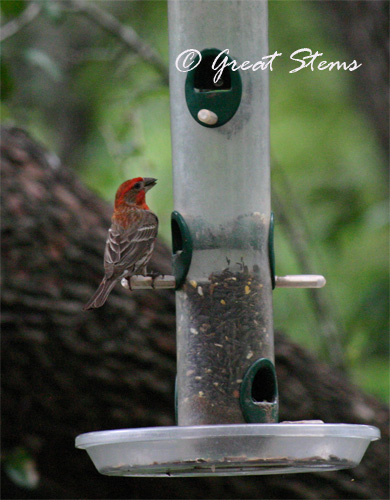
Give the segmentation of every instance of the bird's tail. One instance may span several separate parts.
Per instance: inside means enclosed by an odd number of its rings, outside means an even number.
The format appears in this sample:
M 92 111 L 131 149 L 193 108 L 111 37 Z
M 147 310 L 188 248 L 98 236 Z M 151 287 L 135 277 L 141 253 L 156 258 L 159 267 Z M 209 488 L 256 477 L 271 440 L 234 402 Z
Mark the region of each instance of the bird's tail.
M 88 302 L 84 305 L 83 310 L 85 311 L 89 309 L 98 308 L 102 306 L 106 301 L 108 296 L 115 285 L 117 281 L 116 279 L 110 279 L 108 280 L 104 277 L 102 281 L 96 291 L 92 296 Z

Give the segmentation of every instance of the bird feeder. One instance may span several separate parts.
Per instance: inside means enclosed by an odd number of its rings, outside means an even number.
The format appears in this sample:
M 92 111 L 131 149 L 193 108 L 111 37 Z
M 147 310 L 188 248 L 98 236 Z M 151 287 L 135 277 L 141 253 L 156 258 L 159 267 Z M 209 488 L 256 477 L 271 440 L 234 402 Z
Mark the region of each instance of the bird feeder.
M 328 470 L 352 467 L 359 463 L 370 441 L 380 438 L 378 429 L 363 425 L 325 424 L 321 421 L 287 422 L 278 423 L 278 391 L 274 360 L 272 295 L 274 287 L 322 287 L 325 283 L 323 276 L 274 276 L 273 226 L 270 199 L 268 70 L 244 70 L 244 61 L 256 62 L 268 54 L 266 1 L 169 1 L 170 83 L 174 195 L 172 230 L 174 276 L 155 280 L 154 287 L 176 287 L 177 323 L 177 383 L 176 394 L 177 426 L 94 432 L 78 436 L 76 446 L 87 450 L 99 471 L 105 474 L 127 476 L 168 476 L 266 474 Z M 153 285 L 150 277 L 132 277 L 131 288 L 147 288 Z

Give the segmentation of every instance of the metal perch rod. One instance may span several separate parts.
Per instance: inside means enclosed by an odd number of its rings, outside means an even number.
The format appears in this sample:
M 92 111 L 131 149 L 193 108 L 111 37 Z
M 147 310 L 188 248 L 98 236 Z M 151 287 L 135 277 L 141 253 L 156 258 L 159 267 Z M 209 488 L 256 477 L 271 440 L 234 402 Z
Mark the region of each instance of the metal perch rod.
M 128 278 L 123 278 L 121 283 L 124 288 L 133 290 L 138 289 L 172 289 L 176 287 L 175 277 L 170 275 L 156 277 L 136 275 L 130 278 L 130 286 Z M 321 275 L 288 275 L 284 276 L 275 276 L 275 286 L 282 288 L 321 288 L 325 286 L 327 280 Z

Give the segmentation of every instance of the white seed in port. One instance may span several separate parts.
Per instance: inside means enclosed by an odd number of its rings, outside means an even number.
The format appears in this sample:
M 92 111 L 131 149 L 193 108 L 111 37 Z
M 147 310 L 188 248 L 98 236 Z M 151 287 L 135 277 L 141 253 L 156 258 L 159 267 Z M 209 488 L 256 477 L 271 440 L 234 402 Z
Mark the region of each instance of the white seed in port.
M 205 109 L 202 109 L 198 112 L 197 116 L 199 120 L 200 121 L 208 125 L 214 125 L 216 124 L 218 120 L 218 116 L 213 112 L 209 110 Z

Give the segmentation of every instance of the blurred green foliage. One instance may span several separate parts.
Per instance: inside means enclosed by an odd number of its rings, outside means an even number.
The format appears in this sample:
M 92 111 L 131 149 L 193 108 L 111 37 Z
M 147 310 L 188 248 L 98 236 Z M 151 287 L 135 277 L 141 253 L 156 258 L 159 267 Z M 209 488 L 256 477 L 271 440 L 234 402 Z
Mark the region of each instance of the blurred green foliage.
M 297 65 L 288 56 L 297 49 L 305 47 L 325 53 L 321 60 L 350 62 L 354 60 L 331 35 L 319 9 L 309 1 L 270 1 L 269 6 L 269 53 L 282 52 L 284 57 L 278 58 L 270 75 L 271 145 L 273 160 L 272 182 L 280 197 L 288 202 L 290 207 L 299 206 L 309 233 L 314 272 L 325 275 L 328 283 L 323 292 L 327 294 L 343 334 L 341 340 L 350 375 L 361 385 L 384 400 L 388 400 L 388 207 L 383 154 L 378 145 L 375 132 L 358 105 L 355 81 L 360 72 L 304 70 L 292 74 L 288 72 Z M 85 182 L 108 200 L 112 201 L 117 187 L 123 180 L 139 175 L 159 178 L 158 189 L 152 190 L 148 200 L 161 219 L 161 236 L 170 243 L 169 219 L 173 206 L 172 194 L 169 107 L 169 92 L 157 71 L 123 46 L 117 38 L 101 29 L 79 12 L 55 0 L 51 0 L 33 23 L 3 43 L 2 81 L 4 80 L 2 108 L 3 120 L 25 127 L 75 169 Z M 140 1 L 93 2 L 136 30 L 139 36 L 153 46 L 168 65 L 168 30 L 166 1 Z M 321 352 L 321 332 L 307 292 L 303 290 L 274 290 L 275 327 L 283 330 L 313 351 Z M 283 225 L 276 222 L 276 256 L 277 274 L 292 274 L 301 272 Z M 1 7 L 5 22 L 22 11 L 24 3 L 3 1 Z M 281 187 L 287 178 L 289 189 Z M 296 223 L 303 224 L 302 218 L 297 216 Z
M 33 490 L 38 487 L 40 479 L 39 473 L 38 473 L 35 461 L 27 450 L 26 448 L 18 447 L 12 450 L 4 456 L 2 458 L 5 472 L 14 483 L 19 486 L 28 490 Z
M 26 6 L 26 4 L 25 0 L 2 0 L 1 5 L 1 13 L 9 20 L 22 13 Z

